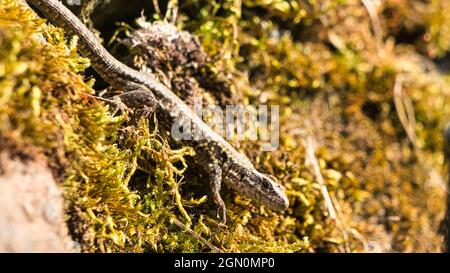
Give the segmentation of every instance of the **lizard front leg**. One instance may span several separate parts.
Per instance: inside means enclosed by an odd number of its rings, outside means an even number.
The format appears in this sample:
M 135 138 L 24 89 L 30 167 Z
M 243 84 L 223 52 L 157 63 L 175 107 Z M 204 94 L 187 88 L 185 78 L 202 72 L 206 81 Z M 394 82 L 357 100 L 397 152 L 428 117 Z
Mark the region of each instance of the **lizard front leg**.
M 148 116 L 150 113 L 154 112 L 157 106 L 157 101 L 154 95 L 151 90 L 144 86 L 139 84 L 129 84 L 125 86 L 125 93 L 115 96 L 114 99 L 118 99 L 127 107 L 133 109 L 134 113 L 138 116 Z
M 117 111 L 127 112 L 128 111 L 132 113 L 132 120 L 137 120 L 141 117 L 146 117 L 153 113 L 157 107 L 157 101 L 155 96 L 152 91 L 143 85 L 133 83 L 129 83 L 124 85 L 121 84 L 113 87 L 114 86 L 109 87 L 105 92 L 110 93 L 114 90 L 120 89 L 124 93 L 107 98 L 99 97 L 95 97 L 97 98 L 114 105 L 116 108 L 113 113 L 114 116 Z

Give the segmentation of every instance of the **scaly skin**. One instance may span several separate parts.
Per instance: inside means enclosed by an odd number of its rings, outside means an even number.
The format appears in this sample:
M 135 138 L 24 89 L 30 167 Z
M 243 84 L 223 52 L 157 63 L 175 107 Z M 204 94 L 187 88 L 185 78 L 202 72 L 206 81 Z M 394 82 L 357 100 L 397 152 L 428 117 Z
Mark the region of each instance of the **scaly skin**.
M 156 112 L 159 124 L 165 129 L 169 131 L 174 122 L 182 122 L 182 124 L 191 124 L 193 131 L 200 133 L 201 138 L 189 140 L 179 140 L 184 144 L 192 146 L 195 150 L 197 155 L 194 159 L 205 168 L 210 177 L 210 185 L 214 202 L 218 205 L 221 218 L 224 222 L 226 218 L 226 211 L 224 203 L 220 195 L 220 189 L 221 181 L 238 193 L 243 195 L 274 210 L 279 211 L 287 209 L 289 203 L 282 187 L 267 176 L 257 171 L 248 158 L 237 151 L 224 139 L 206 124 L 176 95 L 168 88 L 156 79 L 154 75 L 140 72 L 129 67 L 114 58 L 101 44 L 90 30 L 69 10 L 63 4 L 56 0 L 26 0 L 30 5 L 38 10 L 51 22 L 64 29 L 68 33 L 79 37 L 79 49 L 83 56 L 90 59 L 93 67 L 103 79 L 113 86 L 121 86 L 129 90 L 140 90 L 141 92 L 132 92 L 128 94 L 140 94 L 144 93 L 148 95 L 147 99 L 140 96 L 136 101 L 156 100 Z

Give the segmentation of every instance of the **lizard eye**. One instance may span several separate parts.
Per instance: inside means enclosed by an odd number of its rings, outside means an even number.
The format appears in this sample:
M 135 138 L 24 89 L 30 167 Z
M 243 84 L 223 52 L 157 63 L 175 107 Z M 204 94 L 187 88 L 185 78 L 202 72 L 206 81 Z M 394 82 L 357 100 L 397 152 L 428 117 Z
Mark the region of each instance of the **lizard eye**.
M 263 181 L 262 185 L 263 189 L 267 189 L 265 190 L 269 189 L 269 182 L 265 181 Z

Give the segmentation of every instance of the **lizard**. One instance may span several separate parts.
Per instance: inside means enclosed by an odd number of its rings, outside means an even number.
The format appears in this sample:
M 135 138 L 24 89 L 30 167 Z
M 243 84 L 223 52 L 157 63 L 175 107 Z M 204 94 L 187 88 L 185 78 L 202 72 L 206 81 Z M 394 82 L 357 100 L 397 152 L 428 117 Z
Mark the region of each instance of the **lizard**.
M 67 33 L 78 37 L 78 48 L 81 54 L 90 60 L 92 66 L 100 76 L 111 86 L 120 87 L 128 91 L 121 95 L 124 102 L 136 107 L 153 105 L 158 120 L 158 124 L 166 130 L 170 129 L 175 122 L 182 124 L 190 124 L 192 131 L 199 133 L 199 137 L 193 137 L 188 140 L 182 139 L 177 141 L 192 147 L 195 151 L 194 160 L 202 166 L 208 175 L 210 188 L 213 202 L 218 206 L 217 217 L 225 223 L 227 216 L 225 204 L 220 194 L 222 182 L 238 194 L 246 197 L 255 202 L 266 206 L 275 211 L 283 211 L 288 208 L 289 202 L 283 186 L 274 181 L 271 177 L 258 171 L 247 157 L 238 151 L 220 135 L 212 129 L 182 100 L 166 86 L 159 81 L 154 74 L 147 72 L 141 72 L 130 67 L 119 61 L 106 50 L 94 34 L 66 7 L 59 0 L 25 0 L 30 6 L 42 14 L 49 21 L 55 25 L 64 29 Z

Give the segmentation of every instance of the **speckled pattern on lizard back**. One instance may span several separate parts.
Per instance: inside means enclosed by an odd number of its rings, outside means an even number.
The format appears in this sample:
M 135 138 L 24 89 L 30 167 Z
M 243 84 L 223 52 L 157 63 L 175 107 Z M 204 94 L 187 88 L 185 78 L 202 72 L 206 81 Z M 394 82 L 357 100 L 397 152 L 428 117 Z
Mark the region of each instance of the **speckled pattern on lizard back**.
M 164 129 L 169 131 L 175 121 L 192 124 L 192 131 L 200 132 L 201 138 L 182 142 L 191 146 L 196 150 L 195 160 L 203 166 L 209 176 L 213 201 L 219 206 L 218 213 L 224 222 L 226 218 L 226 210 L 225 205 L 220 195 L 220 189 L 222 181 L 239 194 L 243 195 L 274 210 L 279 211 L 287 209 L 289 203 L 282 187 L 267 176 L 257 171 L 247 157 L 240 153 L 223 138 L 202 121 L 185 103 L 168 88 L 157 80 L 155 76 L 149 73 L 142 73 L 127 66 L 116 59 L 103 47 L 91 31 L 69 10 L 63 4 L 56 0 L 26 0 L 26 2 L 39 11 L 52 23 L 65 29 L 67 33 L 78 36 L 79 40 L 79 49 L 83 56 L 90 59 L 93 67 L 103 79 L 113 86 L 122 87 L 126 90 L 135 90 L 127 94 L 134 96 L 131 100 L 137 101 L 141 103 L 155 103 L 158 122 Z

